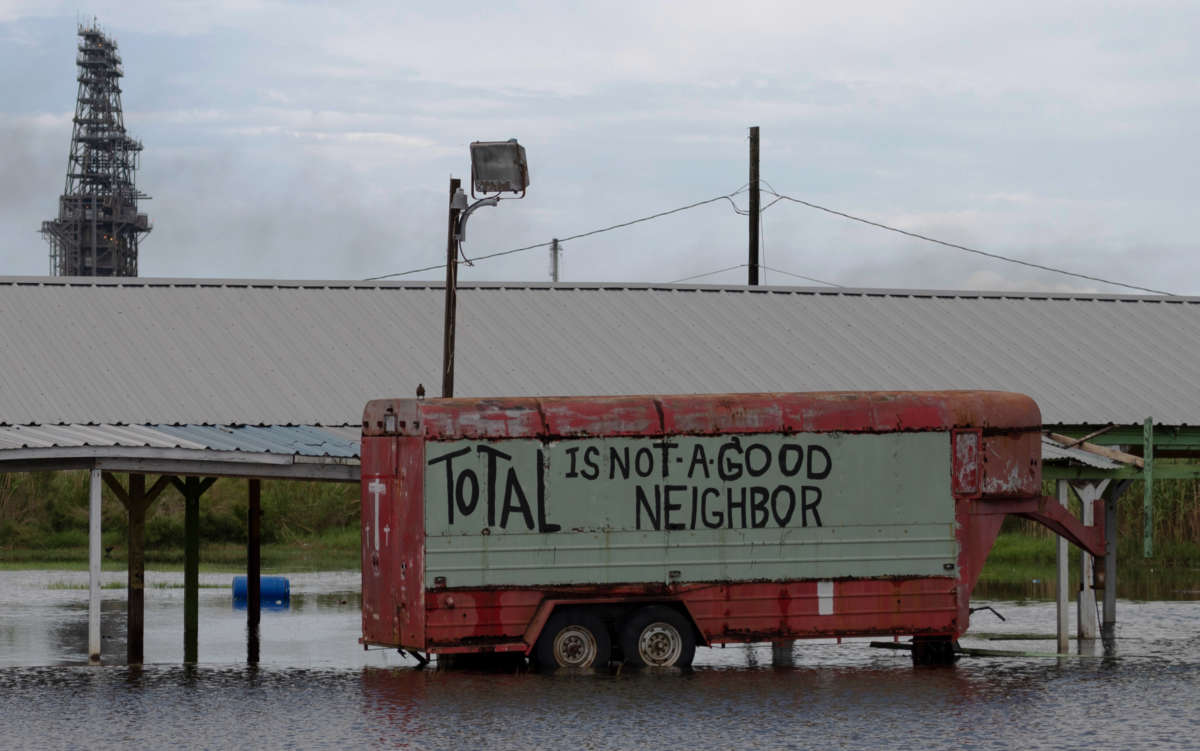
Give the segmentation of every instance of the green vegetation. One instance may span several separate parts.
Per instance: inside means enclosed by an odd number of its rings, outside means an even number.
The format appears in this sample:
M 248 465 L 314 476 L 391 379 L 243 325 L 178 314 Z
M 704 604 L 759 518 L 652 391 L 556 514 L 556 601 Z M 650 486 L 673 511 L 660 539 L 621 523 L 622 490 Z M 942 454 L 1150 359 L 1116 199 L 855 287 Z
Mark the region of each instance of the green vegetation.
M 1118 596 L 1136 599 L 1162 599 L 1178 597 L 1193 597 L 1200 584 L 1200 483 L 1193 481 L 1162 481 L 1155 484 L 1154 530 L 1154 558 L 1143 557 L 1143 532 L 1142 483 L 1134 482 L 1118 502 Z M 1056 576 L 1056 538 L 1048 529 L 1030 521 L 1010 517 L 1005 522 L 984 566 L 976 592 L 977 597 L 1003 599 L 1029 597 L 1053 599 Z M 1077 592 L 1079 577 L 1079 555 L 1071 547 L 1068 592 Z M 1072 513 L 1079 514 L 1078 501 L 1072 493 L 1070 502 Z M 1053 482 L 1043 487 L 1046 494 L 1054 494 Z
M 359 565 L 359 491 L 355 484 L 265 480 L 262 485 L 262 564 L 265 571 L 306 571 L 356 569 Z M 86 568 L 88 552 L 88 474 L 81 471 L 18 474 L 0 474 L 0 568 Z M 247 481 L 221 478 L 202 496 L 200 504 L 201 569 L 209 571 L 240 571 L 246 566 Z M 181 570 L 183 566 L 184 524 L 184 501 L 177 491 L 170 487 L 151 505 L 146 518 L 146 566 L 158 570 Z M 103 566 L 106 570 L 125 570 L 127 550 L 127 518 L 123 505 L 105 488 L 102 498 Z
M 264 570 L 287 572 L 357 569 L 359 565 L 359 490 L 354 484 L 283 481 L 263 482 L 262 559 Z M 82 569 L 87 567 L 87 511 L 88 477 L 84 472 L 0 474 L 0 568 L 47 568 Z M 1163 481 L 1156 484 L 1155 511 L 1155 558 L 1147 562 L 1142 556 L 1142 485 L 1135 482 L 1122 498 L 1118 508 L 1119 558 L 1123 578 L 1158 576 L 1165 572 L 1187 572 L 1190 577 L 1200 570 L 1200 481 Z M 247 482 L 221 478 L 203 496 L 200 503 L 201 569 L 233 572 L 244 570 L 246 553 Z M 982 573 L 983 583 L 1008 583 L 1053 580 L 1056 540 L 1048 530 L 1025 520 L 1008 519 Z M 149 509 L 146 527 L 146 558 L 148 567 L 158 570 L 183 569 L 184 502 L 175 489 L 167 489 Z M 105 570 L 125 570 L 127 516 L 120 502 L 106 489 L 101 503 Z M 1050 482 L 1044 492 L 1053 493 Z

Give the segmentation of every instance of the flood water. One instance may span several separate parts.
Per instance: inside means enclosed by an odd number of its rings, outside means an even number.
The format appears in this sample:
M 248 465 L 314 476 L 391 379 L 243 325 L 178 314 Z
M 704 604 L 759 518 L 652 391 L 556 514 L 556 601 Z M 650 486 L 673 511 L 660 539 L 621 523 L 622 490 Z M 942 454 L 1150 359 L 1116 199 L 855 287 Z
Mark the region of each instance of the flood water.
M 124 589 L 104 590 L 103 627 L 104 667 L 86 666 L 87 572 L 0 571 L 0 748 L 350 748 L 476 749 L 841 748 L 978 748 L 1063 749 L 1200 748 L 1200 595 L 1168 601 L 1119 601 L 1116 648 L 1108 657 L 1100 644 L 1085 644 L 1071 656 L 964 657 L 954 667 L 914 669 L 906 652 L 870 648 L 866 640 L 797 642 L 793 668 L 772 668 L 770 645 L 698 650 L 694 671 L 557 675 L 419 669 L 393 651 L 363 651 L 356 641 L 360 627 L 357 573 L 293 575 L 290 608 L 262 613 L 260 665 L 246 665 L 245 611 L 232 608 L 229 575 L 203 575 L 200 593 L 199 665 L 182 667 L 182 575 L 149 573 L 146 593 L 145 668 L 124 667 Z M 1034 600 L 982 600 L 1008 619 L 978 612 L 961 646 L 1027 652 L 1053 652 L 1051 640 L 993 640 L 999 634 L 1052 634 L 1055 622 L 1054 603 Z M 106 574 L 105 582 L 123 583 L 123 574 Z

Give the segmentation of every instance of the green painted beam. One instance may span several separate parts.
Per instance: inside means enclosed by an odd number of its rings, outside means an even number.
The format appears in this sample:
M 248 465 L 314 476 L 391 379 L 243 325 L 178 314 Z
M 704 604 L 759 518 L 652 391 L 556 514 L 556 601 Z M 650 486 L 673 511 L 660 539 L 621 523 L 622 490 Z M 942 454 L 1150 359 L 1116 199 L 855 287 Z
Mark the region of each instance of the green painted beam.
M 1108 470 L 1089 467 L 1073 467 L 1057 465 L 1043 465 L 1042 477 L 1046 480 L 1064 479 L 1068 480 L 1089 479 L 1127 479 L 1140 480 L 1145 479 L 1143 471 L 1135 467 Z M 1166 464 L 1159 462 L 1154 464 L 1152 472 L 1155 480 L 1177 480 L 1200 479 L 1200 464 Z
M 1147 417 L 1144 425 L 1143 456 L 1145 462 L 1144 475 L 1144 557 L 1148 559 L 1153 556 L 1153 495 L 1155 432 L 1153 418 Z
M 1154 443 L 1159 450 L 1194 450 L 1200 452 L 1200 427 L 1182 426 L 1166 426 L 1160 425 L 1154 429 Z M 1146 438 L 1144 424 L 1133 426 L 1119 426 L 1097 436 L 1088 439 L 1088 442 L 1100 445 L 1118 445 L 1141 446 Z M 1044 426 L 1046 430 L 1074 437 L 1083 437 L 1105 426 L 1080 424 L 1070 425 Z

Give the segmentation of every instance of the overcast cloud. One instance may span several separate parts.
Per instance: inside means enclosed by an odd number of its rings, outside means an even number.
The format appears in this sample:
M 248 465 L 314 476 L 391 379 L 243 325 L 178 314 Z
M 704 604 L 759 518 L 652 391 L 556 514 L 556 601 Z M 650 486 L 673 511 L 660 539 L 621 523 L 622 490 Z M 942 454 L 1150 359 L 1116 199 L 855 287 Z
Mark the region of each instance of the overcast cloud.
M 436 264 L 443 260 L 447 178 L 469 176 L 468 142 L 517 137 L 528 151 L 532 180 L 527 198 L 475 213 L 464 250 L 470 256 L 548 241 L 733 192 L 747 181 L 747 127 L 762 128 L 762 176 L 779 192 L 955 243 L 1154 289 L 1200 295 L 1193 216 L 1200 195 L 1196 137 L 1200 130 L 1200 6 L 1192 2 L 1068 2 L 616 3 L 510 2 L 506 4 L 213 2 L 99 2 L 86 9 L 121 46 L 126 127 L 145 144 L 138 181 L 155 228 L 141 247 L 141 275 L 358 279 Z M 48 248 L 35 230 L 55 213 L 63 185 L 75 94 L 76 3 L 0 1 L 0 171 L 0 274 L 46 274 Z M 773 268 L 849 286 L 1120 292 L 1118 288 L 1004 263 L 925 243 L 784 202 L 764 213 L 765 263 Z M 665 282 L 746 262 L 746 218 L 721 202 L 564 245 L 563 281 Z M 462 280 L 546 281 L 549 255 L 538 249 L 463 268 Z M 743 284 L 745 268 L 697 281 Z M 806 283 L 768 270 L 768 284 Z M 435 270 L 406 278 L 440 279 Z

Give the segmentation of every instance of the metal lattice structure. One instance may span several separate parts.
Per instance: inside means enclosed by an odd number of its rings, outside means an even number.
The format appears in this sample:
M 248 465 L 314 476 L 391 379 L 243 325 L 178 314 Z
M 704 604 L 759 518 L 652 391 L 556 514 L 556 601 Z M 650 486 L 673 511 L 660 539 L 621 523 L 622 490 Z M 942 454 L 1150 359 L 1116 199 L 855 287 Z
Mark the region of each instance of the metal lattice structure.
M 116 43 L 95 25 L 78 27 L 78 91 L 65 185 L 57 218 L 42 223 L 41 232 L 50 245 L 50 275 L 55 276 L 138 276 L 138 239 L 152 229 L 146 214 L 137 212 L 137 200 L 150 198 L 135 189 L 135 173 L 142 144 L 127 135 L 123 120 L 120 81 L 123 71 Z

